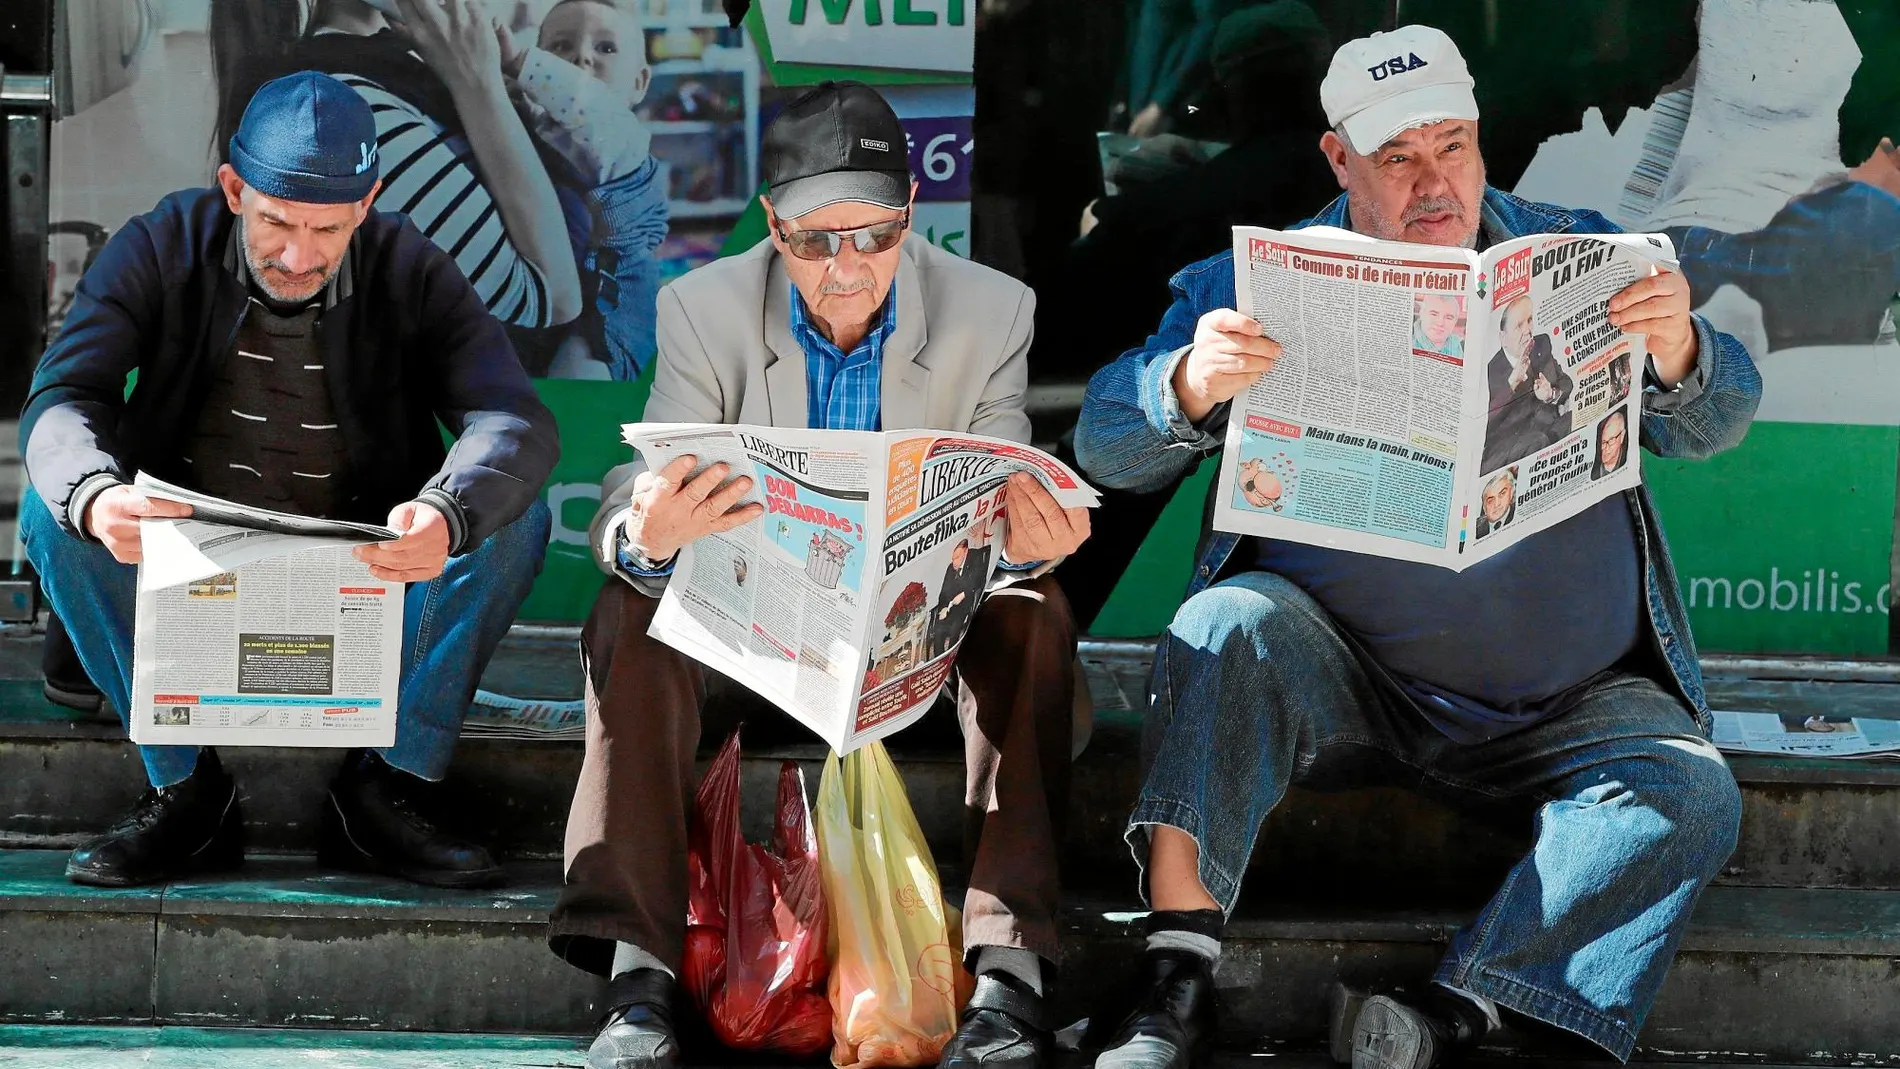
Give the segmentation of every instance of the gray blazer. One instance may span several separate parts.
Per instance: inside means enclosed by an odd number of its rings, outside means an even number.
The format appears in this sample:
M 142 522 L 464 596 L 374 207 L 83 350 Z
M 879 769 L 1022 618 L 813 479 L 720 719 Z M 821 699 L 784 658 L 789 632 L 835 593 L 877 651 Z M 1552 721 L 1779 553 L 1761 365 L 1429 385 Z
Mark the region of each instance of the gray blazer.
M 973 432 L 1028 444 L 1032 427 L 1024 407 L 1027 378 L 1026 356 L 1033 334 L 1034 295 L 1026 286 L 1006 275 L 939 250 L 913 234 L 904 242 L 895 281 L 897 308 L 894 332 L 884 345 L 881 381 L 882 426 L 887 430 L 922 429 Z M 658 295 L 658 363 L 644 421 L 746 424 L 802 428 L 807 426 L 805 356 L 790 329 L 790 281 L 774 245 L 766 239 L 747 252 L 702 266 L 667 285 Z M 637 458 L 610 471 L 603 480 L 601 505 L 590 526 L 590 542 L 601 570 L 657 597 L 666 581 L 635 578 L 617 568 L 617 541 L 629 514 L 634 481 L 645 465 Z

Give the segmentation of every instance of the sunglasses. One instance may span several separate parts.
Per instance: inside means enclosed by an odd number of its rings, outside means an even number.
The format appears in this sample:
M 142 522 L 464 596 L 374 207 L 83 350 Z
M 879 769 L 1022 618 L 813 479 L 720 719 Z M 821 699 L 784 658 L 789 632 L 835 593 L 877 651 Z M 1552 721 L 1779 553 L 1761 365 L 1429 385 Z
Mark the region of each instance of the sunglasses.
M 795 257 L 809 261 L 821 261 L 837 256 L 847 237 L 858 252 L 866 255 L 886 252 L 895 247 L 910 224 L 910 214 L 908 210 L 900 217 L 859 228 L 843 230 L 809 230 L 787 231 L 781 222 L 778 226 L 777 235 Z

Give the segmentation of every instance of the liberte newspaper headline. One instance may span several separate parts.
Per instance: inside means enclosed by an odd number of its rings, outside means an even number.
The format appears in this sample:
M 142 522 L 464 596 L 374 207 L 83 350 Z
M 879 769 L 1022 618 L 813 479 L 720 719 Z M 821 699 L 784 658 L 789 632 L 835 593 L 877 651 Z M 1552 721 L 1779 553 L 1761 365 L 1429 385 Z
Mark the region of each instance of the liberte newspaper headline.
M 1237 398 L 1229 414 L 1213 526 L 1224 531 L 1303 542 L 1461 570 L 1640 482 L 1637 443 L 1645 339 L 1618 330 L 1606 317 L 1609 298 L 1640 278 L 1675 267 L 1672 245 L 1663 235 L 1539 235 L 1501 243 L 1484 252 L 1377 240 L 1329 226 L 1286 232 L 1244 227 L 1234 229 L 1238 310 L 1256 319 L 1284 351 L 1274 367 Z
M 387 527 L 297 516 L 249 507 L 179 488 L 141 473 L 134 481 L 146 494 L 190 504 L 192 519 L 140 520 L 142 547 L 135 604 L 134 669 L 130 737 L 139 744 L 331 747 L 391 746 L 395 737 L 405 585 L 376 579 L 350 552 L 351 547 L 400 537 Z
M 623 434 L 652 471 L 690 454 L 700 469 L 720 462 L 754 482 L 745 500 L 766 507 L 762 518 L 683 547 L 649 633 L 756 691 L 801 722 L 842 754 L 907 726 L 929 709 L 952 670 L 959 645 L 986 590 L 1009 576 L 997 571 L 1003 550 L 1002 491 L 1011 474 L 1028 471 L 1065 507 L 1093 507 L 1100 498 L 1072 469 L 1033 447 L 982 436 L 923 431 L 855 432 L 705 424 L 630 424 Z

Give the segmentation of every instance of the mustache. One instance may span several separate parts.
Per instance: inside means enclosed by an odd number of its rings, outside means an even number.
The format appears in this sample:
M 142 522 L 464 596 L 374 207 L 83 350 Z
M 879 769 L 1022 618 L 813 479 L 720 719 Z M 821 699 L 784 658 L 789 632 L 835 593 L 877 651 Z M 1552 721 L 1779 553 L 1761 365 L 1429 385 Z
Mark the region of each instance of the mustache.
M 1445 196 L 1423 198 L 1408 206 L 1402 217 L 1402 223 L 1410 224 L 1425 216 L 1443 213 L 1448 213 L 1461 221 L 1464 217 L 1463 205 L 1453 198 Z
M 865 278 L 850 282 L 829 282 L 824 284 L 820 290 L 821 295 L 847 295 L 872 289 L 874 285 L 873 279 Z
M 294 272 L 278 259 L 260 259 L 258 267 L 275 269 L 289 275 L 301 278 L 310 276 L 327 277 L 331 269 L 331 265 L 324 264 L 305 272 Z

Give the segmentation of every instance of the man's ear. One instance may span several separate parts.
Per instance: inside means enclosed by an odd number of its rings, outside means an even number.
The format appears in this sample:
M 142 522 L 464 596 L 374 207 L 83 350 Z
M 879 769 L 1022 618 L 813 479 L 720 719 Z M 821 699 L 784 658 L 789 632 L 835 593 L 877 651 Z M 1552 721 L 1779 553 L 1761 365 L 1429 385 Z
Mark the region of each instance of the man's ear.
M 1320 139 L 1319 148 L 1335 175 L 1337 183 L 1342 190 L 1348 187 L 1347 158 L 1351 151 L 1350 146 L 1336 133 L 1329 130 Z
M 234 214 L 242 214 L 242 193 L 246 187 L 244 181 L 237 174 L 231 165 L 225 163 L 219 167 L 216 176 L 217 184 L 225 194 L 229 210 Z
M 358 226 L 363 222 L 381 188 L 382 183 L 379 178 L 373 185 L 369 192 L 356 206 L 355 222 Z

